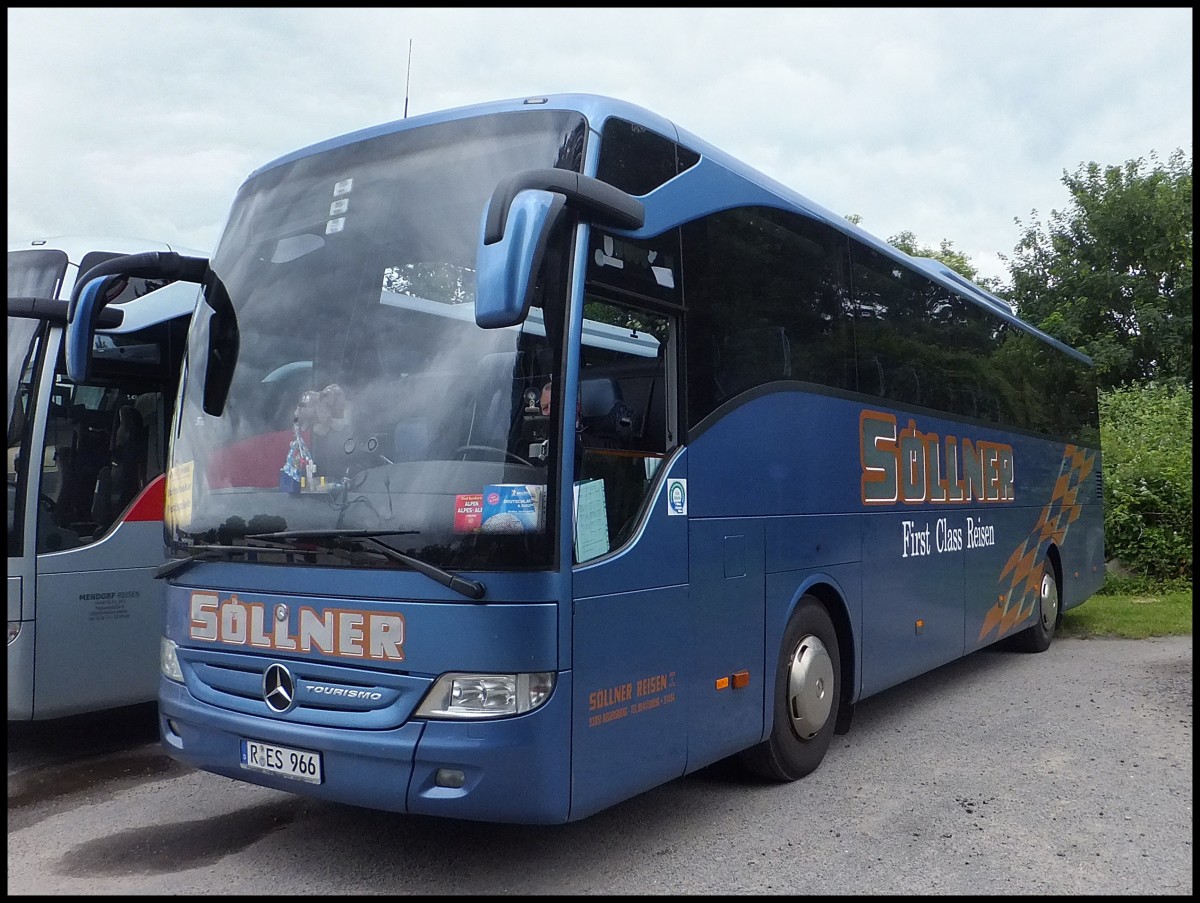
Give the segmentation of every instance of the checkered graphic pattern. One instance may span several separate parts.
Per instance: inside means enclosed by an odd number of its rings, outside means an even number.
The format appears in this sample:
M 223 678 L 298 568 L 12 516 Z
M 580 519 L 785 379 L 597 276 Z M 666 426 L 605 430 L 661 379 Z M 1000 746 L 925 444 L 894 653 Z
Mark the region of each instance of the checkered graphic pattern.
M 1000 574 L 998 600 L 985 616 L 977 644 L 1004 636 L 1015 626 L 1029 617 L 1038 601 L 1045 562 L 1044 551 L 1051 541 L 1061 547 L 1070 525 L 1078 518 L 1082 510 L 1078 500 L 1081 484 L 1090 474 L 1095 464 L 1095 453 L 1067 444 L 1051 498 L 1030 533 L 1012 553 Z

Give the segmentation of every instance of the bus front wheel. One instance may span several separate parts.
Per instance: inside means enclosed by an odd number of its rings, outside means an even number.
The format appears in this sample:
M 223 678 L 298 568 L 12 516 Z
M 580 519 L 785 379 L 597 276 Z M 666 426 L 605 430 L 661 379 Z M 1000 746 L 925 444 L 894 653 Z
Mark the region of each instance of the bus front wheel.
M 822 603 L 815 597 L 805 595 L 792 614 L 785 631 L 775 678 L 773 727 L 767 739 L 739 754 L 743 766 L 759 777 L 781 782 L 799 780 L 817 768 L 831 743 L 837 720 L 840 698 L 840 651 L 835 628 Z
M 1039 653 L 1044 652 L 1050 647 L 1057 625 L 1061 607 L 1059 587 L 1053 565 L 1050 561 L 1046 561 L 1040 583 L 1039 597 L 1037 601 L 1034 622 L 1028 627 L 1013 636 L 1013 647 L 1020 652 Z

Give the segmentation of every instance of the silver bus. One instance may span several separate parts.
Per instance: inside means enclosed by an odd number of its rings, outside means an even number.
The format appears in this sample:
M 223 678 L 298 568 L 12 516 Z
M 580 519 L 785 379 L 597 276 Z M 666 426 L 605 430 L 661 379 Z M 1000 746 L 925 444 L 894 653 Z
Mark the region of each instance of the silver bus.
M 133 252 L 187 250 L 162 243 L 120 238 L 58 237 L 10 245 L 8 250 L 7 495 L 8 577 L 8 721 L 48 719 L 152 701 L 157 693 L 159 640 L 165 587 L 152 576 L 165 557 L 162 530 L 166 444 L 187 330 L 197 293 L 195 284 L 132 278 L 112 288 L 112 300 L 99 320 L 91 349 L 92 363 L 87 382 L 71 382 L 66 373 L 65 331 L 70 296 L 77 279 L 98 263 Z

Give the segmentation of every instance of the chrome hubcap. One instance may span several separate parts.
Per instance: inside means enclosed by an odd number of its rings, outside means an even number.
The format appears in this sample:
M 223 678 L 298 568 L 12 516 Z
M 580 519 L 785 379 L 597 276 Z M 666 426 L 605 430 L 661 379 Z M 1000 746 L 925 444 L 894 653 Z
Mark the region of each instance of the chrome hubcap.
M 1043 573 L 1039 603 L 1042 626 L 1044 630 L 1049 631 L 1053 630 L 1056 622 L 1059 605 L 1059 598 L 1056 584 L 1051 573 Z
M 808 635 L 802 638 L 797 647 L 791 661 L 788 676 L 788 709 L 793 729 L 800 738 L 807 740 L 815 736 L 825 724 L 831 711 L 835 689 L 835 677 L 831 659 L 825 646 L 817 636 Z

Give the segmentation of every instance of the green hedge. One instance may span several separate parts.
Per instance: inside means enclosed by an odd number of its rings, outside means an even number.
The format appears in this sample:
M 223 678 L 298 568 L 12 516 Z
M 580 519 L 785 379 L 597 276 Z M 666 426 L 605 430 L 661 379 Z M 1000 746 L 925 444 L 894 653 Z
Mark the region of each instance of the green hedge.
M 1192 386 L 1151 384 L 1107 390 L 1100 394 L 1106 557 L 1118 560 L 1128 572 L 1155 580 L 1192 579 L 1193 553 L 1192 494 L 1193 475 Z

